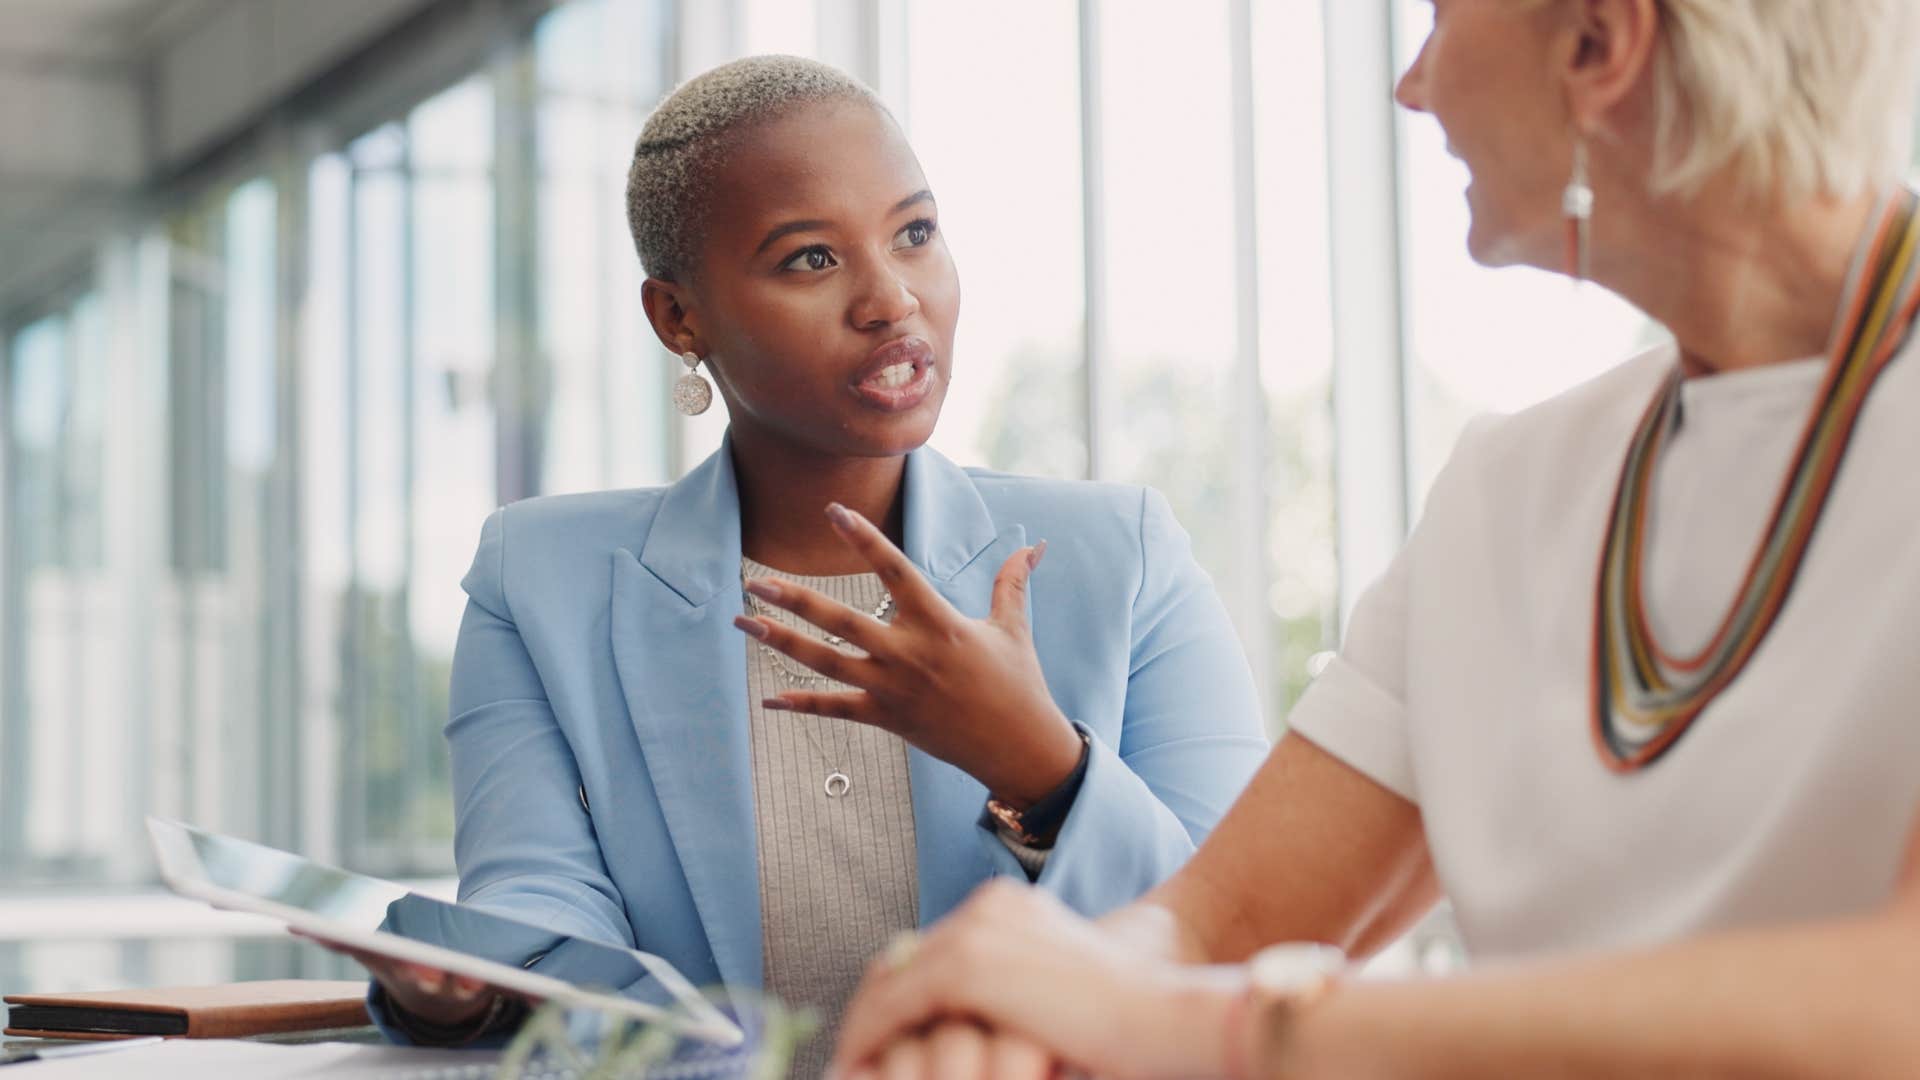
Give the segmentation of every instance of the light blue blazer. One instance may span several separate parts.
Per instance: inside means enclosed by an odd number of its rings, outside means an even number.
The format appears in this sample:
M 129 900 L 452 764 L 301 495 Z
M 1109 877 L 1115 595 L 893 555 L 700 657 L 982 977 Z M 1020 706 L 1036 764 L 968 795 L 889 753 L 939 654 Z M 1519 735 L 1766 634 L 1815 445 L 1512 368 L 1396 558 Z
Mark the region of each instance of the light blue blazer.
M 746 697 L 747 639 L 731 622 L 743 609 L 738 498 L 730 453 L 727 446 L 672 487 L 527 499 L 490 516 L 463 587 L 471 598 L 457 639 L 449 725 L 461 900 L 552 927 L 661 954 L 697 985 L 762 986 L 762 934 Z M 1093 736 L 1084 783 L 1037 882 L 1083 913 L 1100 913 L 1134 898 L 1178 868 L 1237 795 L 1269 749 L 1247 663 L 1224 610 L 1162 497 L 1141 487 L 1034 479 L 959 468 L 926 448 L 907 458 L 903 550 L 960 612 L 984 616 L 1000 564 L 1030 538 L 1049 540 L 1049 554 L 1030 584 L 1036 646 L 1053 698 Z M 921 920 L 932 923 L 992 875 L 1025 876 L 1012 854 L 978 819 L 988 792 L 959 768 L 909 750 Z

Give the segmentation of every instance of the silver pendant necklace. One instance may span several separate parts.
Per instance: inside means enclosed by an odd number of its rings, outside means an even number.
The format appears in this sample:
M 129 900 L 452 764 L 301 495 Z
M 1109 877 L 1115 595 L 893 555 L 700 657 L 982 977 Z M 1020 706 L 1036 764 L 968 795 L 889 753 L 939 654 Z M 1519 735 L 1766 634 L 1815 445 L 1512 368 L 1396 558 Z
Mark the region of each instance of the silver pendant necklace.
M 842 727 L 843 739 L 839 758 L 827 754 L 811 727 L 824 719 L 807 714 L 794 714 L 803 735 L 829 770 L 823 782 L 823 791 L 828 798 L 838 800 L 851 792 L 852 780 L 836 762 L 851 760 L 851 732 Z M 816 690 L 839 684 L 830 678 L 803 667 L 796 667 L 786 655 L 764 642 L 757 642 L 758 646 L 768 658 L 781 682 L 789 688 Z M 750 593 L 743 592 L 743 598 L 755 614 L 777 619 L 775 612 Z M 882 622 L 893 608 L 893 598 L 888 593 L 869 614 Z M 839 635 L 825 634 L 823 641 L 832 648 L 844 650 L 849 643 Z M 836 721 L 842 725 L 850 722 Z

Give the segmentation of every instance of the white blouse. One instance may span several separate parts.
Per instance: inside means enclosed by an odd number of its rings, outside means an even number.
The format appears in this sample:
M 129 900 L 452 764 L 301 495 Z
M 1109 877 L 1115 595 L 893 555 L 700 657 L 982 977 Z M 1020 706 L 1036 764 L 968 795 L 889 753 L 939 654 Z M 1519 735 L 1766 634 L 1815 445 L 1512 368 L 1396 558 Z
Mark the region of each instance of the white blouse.
M 1637 774 L 1616 775 L 1603 766 L 1590 738 L 1589 671 L 1598 560 L 1623 457 L 1637 422 L 1677 356 L 1665 345 L 1537 408 L 1474 425 L 1460 441 L 1406 549 L 1358 604 L 1342 651 L 1292 712 L 1292 729 L 1421 807 L 1431 853 L 1471 954 L 1487 957 L 1656 942 L 1720 928 L 1863 912 L 1890 895 L 1920 795 L 1920 347 L 1910 340 L 1870 396 L 1786 607 L 1746 668 L 1665 756 Z M 1653 632 L 1671 654 L 1688 655 L 1708 643 L 1744 576 L 1819 388 L 1824 362 L 1819 359 L 1688 380 L 1680 426 L 1658 465 L 1648 527 L 1645 597 Z

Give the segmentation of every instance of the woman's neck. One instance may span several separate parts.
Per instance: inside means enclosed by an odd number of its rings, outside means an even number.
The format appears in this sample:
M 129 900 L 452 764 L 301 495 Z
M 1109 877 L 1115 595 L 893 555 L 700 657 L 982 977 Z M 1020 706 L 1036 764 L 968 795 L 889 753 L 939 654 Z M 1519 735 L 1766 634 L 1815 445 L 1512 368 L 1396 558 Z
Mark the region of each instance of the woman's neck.
M 869 572 L 872 568 L 838 536 L 826 518 L 825 508 L 835 501 L 877 523 L 896 545 L 902 542 L 904 456 L 866 457 L 829 457 L 772 442 L 736 428 L 732 436 L 733 460 L 740 501 L 743 555 L 775 569 L 806 576 L 828 576 Z
M 1619 253 L 1617 258 L 1596 257 L 1595 280 L 1630 301 L 1674 333 L 1685 375 L 1692 376 L 1807 358 L 1825 352 L 1854 249 L 1878 201 L 1877 193 L 1844 200 L 1823 200 L 1772 211 L 1726 202 L 1668 200 L 1614 208 L 1596 218 L 1596 229 L 1606 229 L 1604 249 Z

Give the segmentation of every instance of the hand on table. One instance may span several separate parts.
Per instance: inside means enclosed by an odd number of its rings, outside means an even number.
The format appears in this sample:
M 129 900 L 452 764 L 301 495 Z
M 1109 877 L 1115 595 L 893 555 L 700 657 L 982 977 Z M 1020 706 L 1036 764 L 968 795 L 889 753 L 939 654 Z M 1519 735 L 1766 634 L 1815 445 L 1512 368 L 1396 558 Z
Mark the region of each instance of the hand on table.
M 984 784 L 995 797 L 1021 810 L 1056 789 L 1077 767 L 1084 745 L 1050 695 L 1037 657 L 1026 612 L 1027 581 L 1043 555 L 1045 543 L 1018 551 L 1003 564 L 994 583 L 991 611 L 987 619 L 968 619 L 949 604 L 880 530 L 858 514 L 836 505 L 828 510 L 836 531 L 876 572 L 893 597 L 895 616 L 889 624 L 799 585 L 771 578 L 751 582 L 746 588 L 760 600 L 786 610 L 860 649 L 865 655 L 850 655 L 765 617 L 738 617 L 735 626 L 818 673 L 858 689 L 845 692 L 788 691 L 766 702 L 766 707 L 850 720 L 890 730 L 923 751 L 963 769 Z
M 938 1059 L 927 1031 L 940 1032 L 951 1021 L 965 1021 L 1042 1050 L 1057 1063 L 1111 1080 L 1222 1075 L 1226 1068 L 1228 1022 L 1246 983 L 1241 968 L 1180 966 L 1142 952 L 1079 916 L 1046 892 L 1000 880 L 984 885 L 952 915 L 928 932 L 905 960 L 897 955 L 875 961 L 843 1019 L 834 1063 L 837 1076 L 888 1077 L 896 1054 L 914 1062 Z
M 1016 1036 L 992 1032 L 968 1021 L 943 1021 L 924 1032 L 893 1041 L 874 1062 L 851 1073 L 845 1080 L 1050 1080 L 1063 1074 L 1053 1058 L 1036 1045 Z

